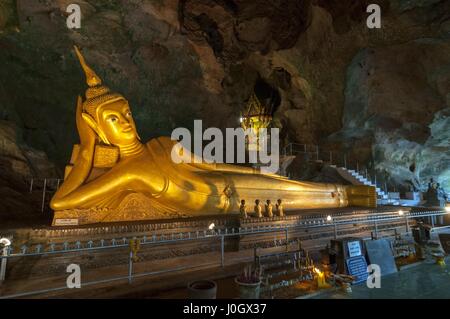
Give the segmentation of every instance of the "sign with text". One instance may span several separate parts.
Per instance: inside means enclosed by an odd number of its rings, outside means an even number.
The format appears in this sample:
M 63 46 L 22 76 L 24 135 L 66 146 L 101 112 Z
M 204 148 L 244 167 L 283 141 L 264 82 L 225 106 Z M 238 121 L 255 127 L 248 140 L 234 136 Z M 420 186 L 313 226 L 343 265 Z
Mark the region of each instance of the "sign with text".
M 67 218 L 69 219 L 56 219 L 54 223 L 55 226 L 74 226 L 78 225 L 78 219 L 71 219 Z
M 362 256 L 358 256 L 356 257 L 350 258 L 346 260 L 347 270 L 350 275 L 355 277 L 355 281 L 353 283 L 355 284 L 360 283 L 366 281 L 368 276 L 367 265 L 366 259 Z
M 351 241 L 347 243 L 348 247 L 349 255 L 350 258 L 359 256 L 363 253 L 361 253 L 361 248 L 360 241 Z

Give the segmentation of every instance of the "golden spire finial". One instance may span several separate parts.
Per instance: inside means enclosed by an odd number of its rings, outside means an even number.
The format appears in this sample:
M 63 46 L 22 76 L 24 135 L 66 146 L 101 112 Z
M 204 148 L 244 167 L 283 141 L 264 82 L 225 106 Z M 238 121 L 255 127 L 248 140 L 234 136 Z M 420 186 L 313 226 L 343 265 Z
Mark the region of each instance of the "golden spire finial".
M 85 60 L 83 56 L 79 50 L 77 46 L 74 46 L 75 51 L 81 65 L 85 73 L 86 77 L 86 81 L 89 87 L 93 87 L 98 86 L 102 84 L 102 82 L 99 76 L 87 65 Z
M 86 81 L 89 86 L 85 93 L 86 99 L 83 103 L 83 111 L 88 113 L 90 115 L 95 119 L 96 117 L 96 110 L 101 106 L 108 103 L 121 99 L 125 100 L 121 95 L 110 91 L 108 87 L 102 85 L 102 81 L 98 75 L 88 66 L 84 58 L 78 48 L 74 46 L 75 51 L 81 65 L 85 73 L 86 77 Z

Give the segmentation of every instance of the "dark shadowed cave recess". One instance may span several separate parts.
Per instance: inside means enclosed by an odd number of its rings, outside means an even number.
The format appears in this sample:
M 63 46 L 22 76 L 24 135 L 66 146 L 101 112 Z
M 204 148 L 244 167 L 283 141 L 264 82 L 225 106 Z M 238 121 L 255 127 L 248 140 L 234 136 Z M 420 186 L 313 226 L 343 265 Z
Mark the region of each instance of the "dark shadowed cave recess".
M 254 92 L 259 101 L 265 106 L 268 112 L 271 116 L 276 112 L 281 102 L 281 98 L 278 90 L 270 85 L 262 79 L 259 78 L 256 82 L 254 86 Z
M 0 133 L 1 193 L 17 203 L 25 191 L 19 184 L 31 176 L 46 177 L 61 176 L 77 138 L 74 119 L 76 97 L 85 91 L 84 77 L 72 51 L 72 44 L 77 44 L 107 85 L 129 98 L 141 137 L 145 140 L 161 135 L 169 135 L 176 126 L 192 128 L 194 119 L 203 119 L 204 125 L 222 128 L 239 126 L 239 115 L 253 91 L 265 103 L 271 103 L 274 119 L 281 128 L 282 146 L 292 143 L 318 144 L 321 149 L 347 155 L 397 187 L 423 189 L 432 176 L 450 192 L 450 0 L 411 1 L 389 0 L 360 1 L 342 0 L 182 0 L 78 1 L 83 11 L 81 30 L 67 30 L 64 0 L 36 1 L 4 0 L 0 4 Z M 365 26 L 368 2 L 380 4 L 382 11 L 382 28 L 370 30 Z M 313 166 L 299 170 L 297 178 L 316 179 L 322 168 Z

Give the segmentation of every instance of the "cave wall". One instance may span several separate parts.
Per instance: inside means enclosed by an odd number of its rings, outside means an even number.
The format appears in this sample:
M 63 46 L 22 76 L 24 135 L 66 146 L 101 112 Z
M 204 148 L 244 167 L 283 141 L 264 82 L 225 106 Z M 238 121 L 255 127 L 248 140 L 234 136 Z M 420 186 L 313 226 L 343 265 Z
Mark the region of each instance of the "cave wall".
M 174 127 L 192 127 L 194 119 L 204 119 L 206 126 L 237 127 L 240 112 L 258 80 L 262 80 L 277 90 L 282 98 L 274 119 L 282 127 L 281 136 L 284 142 L 317 143 L 322 147 L 348 153 L 363 163 L 374 162 L 373 169 L 390 174 L 396 182 L 418 185 L 433 174 L 444 175 L 448 165 L 448 148 L 445 144 L 446 118 L 448 103 L 448 50 L 450 1 L 439 0 L 413 1 L 390 0 L 370 1 L 382 6 L 382 30 L 370 30 L 365 26 L 367 1 L 335 0 L 105 0 L 85 0 L 75 1 L 83 7 L 82 30 L 68 30 L 65 25 L 67 0 L 4 0 L 0 6 L 0 114 L 2 120 L 15 127 L 17 143 L 46 156 L 60 174 L 70 155 L 72 145 L 77 142 L 74 117 L 76 96 L 84 93 L 85 85 L 83 75 L 72 51 L 73 43 L 81 48 L 89 62 L 111 88 L 125 95 L 130 101 L 141 137 L 145 140 L 160 135 L 168 135 Z M 437 158 L 443 169 L 430 169 L 430 162 Z M 405 153 L 397 154 L 393 150 L 405 149 Z
M 406 189 L 425 190 L 427 182 L 433 177 L 446 189 L 450 189 L 449 178 L 450 159 L 449 154 L 449 141 L 450 123 L 447 119 L 450 93 L 450 39 L 436 39 L 426 38 L 389 46 L 361 50 L 353 59 L 347 70 L 343 124 L 343 129 L 334 137 L 350 147 L 356 141 L 366 146 L 364 156 L 373 161 L 374 165 L 373 169 L 381 176 L 388 174 L 394 184 L 407 186 Z

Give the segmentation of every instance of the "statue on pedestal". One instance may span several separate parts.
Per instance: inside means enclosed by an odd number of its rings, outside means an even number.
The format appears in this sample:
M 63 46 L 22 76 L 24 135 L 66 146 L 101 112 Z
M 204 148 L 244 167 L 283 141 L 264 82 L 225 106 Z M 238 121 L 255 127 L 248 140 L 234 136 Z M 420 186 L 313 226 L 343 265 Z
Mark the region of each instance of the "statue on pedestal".
M 277 201 L 276 207 L 276 211 L 277 215 L 281 217 L 284 216 L 284 211 L 282 203 L 282 201 L 283 200 L 279 199 Z
M 268 217 L 272 218 L 273 216 L 273 205 L 272 205 L 270 200 L 267 200 L 265 206 L 265 215 Z
M 88 87 L 84 99 L 78 97 L 76 113 L 76 122 L 80 140 L 79 145 L 74 145 L 70 162 L 66 167 L 64 181 L 52 199 L 50 204 L 54 212 L 53 226 L 88 224 L 106 222 L 130 221 L 230 213 L 238 211 L 241 199 L 245 198 L 250 201 L 260 198 L 284 198 L 284 209 L 295 210 L 306 208 L 327 208 L 351 206 L 376 207 L 375 188 L 367 186 L 340 185 L 293 181 L 274 174 L 264 174 L 252 168 L 234 165 L 215 163 L 175 163 L 170 159 L 173 146 L 178 142 L 166 137 L 158 137 L 144 144 L 138 134 L 128 101 L 121 95 L 112 91 L 102 84 L 102 80 L 86 63 L 80 51 L 76 47 L 75 51 L 85 73 Z M 257 215 L 261 215 L 260 207 L 258 203 Z
M 240 211 L 241 217 L 244 218 L 248 218 L 247 209 L 245 200 L 241 200 Z
M 261 218 L 263 217 L 262 212 L 262 208 L 260 202 L 259 198 L 258 200 L 257 198 L 255 201 L 254 211 L 255 215 L 257 218 Z
M 441 192 L 439 183 L 435 183 L 433 179 L 434 178 L 431 178 L 429 183 L 428 184 L 428 189 L 426 195 L 427 200 L 426 202 L 426 206 L 431 207 L 443 207 L 443 200 Z

